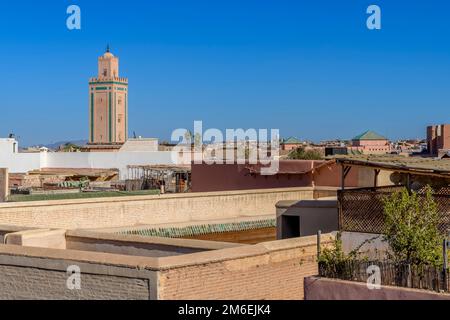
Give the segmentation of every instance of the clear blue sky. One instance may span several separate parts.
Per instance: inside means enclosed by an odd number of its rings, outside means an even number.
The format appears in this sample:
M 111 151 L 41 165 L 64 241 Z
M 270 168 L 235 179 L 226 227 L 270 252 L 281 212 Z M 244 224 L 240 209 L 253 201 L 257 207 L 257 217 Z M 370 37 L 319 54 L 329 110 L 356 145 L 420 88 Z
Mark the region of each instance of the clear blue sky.
M 450 25 L 448 21 L 450 6 L 449 1 L 359 0 L 350 1 L 300 0 L 211 0 L 89 1 L 85 0 L 59 1 L 33 1 L 29 0 L 4 3 L 0 10 L 0 86 L 1 98 L 0 137 L 12 132 L 20 136 L 22 145 L 53 142 L 68 139 L 88 139 L 88 78 L 96 75 L 97 57 L 103 53 L 107 43 L 121 60 L 121 76 L 129 77 L 129 127 L 139 135 L 167 139 L 175 128 L 192 128 L 194 120 L 202 120 L 206 128 L 279 128 L 282 135 L 315 140 L 338 138 L 350 138 L 368 129 L 372 129 L 392 139 L 424 137 L 426 124 L 450 122 Z M 366 7 L 376 3 L 382 8 L 382 31 L 371 31 L 366 28 Z M 80 5 L 82 12 L 82 31 L 69 31 L 66 27 L 66 7 L 71 4 Z

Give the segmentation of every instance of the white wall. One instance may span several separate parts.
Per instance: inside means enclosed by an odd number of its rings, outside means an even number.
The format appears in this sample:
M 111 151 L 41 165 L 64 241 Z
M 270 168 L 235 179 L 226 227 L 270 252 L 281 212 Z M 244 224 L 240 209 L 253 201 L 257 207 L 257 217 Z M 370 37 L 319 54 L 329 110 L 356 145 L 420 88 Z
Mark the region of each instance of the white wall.
M 350 252 L 360 247 L 359 252 L 370 259 L 381 259 L 386 258 L 386 253 L 389 249 L 389 244 L 383 241 L 383 235 L 379 234 L 373 234 L 353 232 L 342 232 L 341 237 L 342 241 L 343 251 L 348 254 Z
M 24 173 L 33 170 L 44 168 L 85 168 L 108 169 L 112 168 L 120 170 L 120 179 L 126 179 L 128 171 L 127 165 L 169 165 L 182 164 L 182 160 L 178 156 L 176 152 L 168 151 L 139 151 L 99 152 L 77 152 L 71 153 L 55 152 L 23 153 L 13 152 L 13 144 L 14 139 L 0 139 L 0 168 L 9 168 L 10 173 Z M 173 154 L 174 155 L 175 162 L 172 158 Z
M 9 169 L 10 173 L 25 172 L 36 169 L 40 169 L 41 157 L 41 153 L 18 153 L 18 144 L 16 140 L 8 138 L 6 139 L 0 139 L 0 167 Z
M 42 168 L 92 168 L 105 169 L 110 168 L 119 169 L 121 178 L 126 180 L 128 171 L 126 166 L 134 165 L 175 164 L 179 164 L 179 161 L 175 162 L 172 161 L 172 152 L 168 151 L 142 152 L 120 152 L 88 152 L 66 153 L 47 153 L 46 158 L 44 163 L 41 163 Z

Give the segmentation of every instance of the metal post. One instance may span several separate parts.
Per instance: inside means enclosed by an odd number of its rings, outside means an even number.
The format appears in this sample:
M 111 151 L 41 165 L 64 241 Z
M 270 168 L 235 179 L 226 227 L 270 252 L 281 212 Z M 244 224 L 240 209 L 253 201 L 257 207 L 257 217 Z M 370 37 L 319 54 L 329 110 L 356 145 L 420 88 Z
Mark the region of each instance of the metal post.
M 444 265 L 444 269 L 445 271 L 448 267 L 448 258 L 447 254 L 448 248 L 448 240 L 446 239 L 444 239 L 443 244 L 443 255 Z
M 409 194 L 411 195 L 411 175 L 409 172 L 407 175 L 407 187 L 406 185 Z
M 338 199 L 338 217 L 339 231 L 341 231 L 342 227 L 342 193 L 345 189 L 345 166 L 342 162 L 341 164 L 341 189 L 337 191 Z
M 448 291 L 447 275 L 448 265 L 448 249 L 449 243 L 448 238 L 445 238 L 443 241 L 443 284 L 444 282 L 443 287 L 444 291 Z
M 409 261 L 408 260 L 407 269 L 407 287 L 410 288 L 412 287 L 412 283 L 411 279 L 412 281 L 411 265 Z
M 318 230 L 317 233 L 317 258 L 319 259 L 321 252 L 321 230 Z

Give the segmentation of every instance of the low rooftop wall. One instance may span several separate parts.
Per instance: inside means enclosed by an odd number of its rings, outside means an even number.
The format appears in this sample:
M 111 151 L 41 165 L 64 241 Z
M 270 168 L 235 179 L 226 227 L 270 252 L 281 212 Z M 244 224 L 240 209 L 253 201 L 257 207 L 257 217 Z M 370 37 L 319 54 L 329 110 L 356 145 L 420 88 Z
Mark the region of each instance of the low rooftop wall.
M 304 298 L 304 278 L 318 273 L 317 259 L 317 238 L 314 236 L 261 243 L 256 245 L 200 253 L 193 255 L 187 255 L 176 257 L 160 258 L 159 286 L 158 299 L 178 300 L 187 299 L 195 300 L 200 299 L 262 300 L 281 299 L 300 300 Z M 323 245 L 331 244 L 332 237 L 326 234 L 322 241 Z
M 239 246 L 239 244 L 208 241 L 172 239 L 157 237 L 146 237 L 130 235 L 125 235 L 80 231 L 67 231 L 65 235 L 66 243 L 66 249 L 75 250 L 100 252 L 138 256 L 159 257 L 180 255 L 184 254 L 230 248 Z
M 147 257 L 97 252 L 36 248 L 0 244 L 0 299 L 193 299 L 303 299 L 304 294 L 303 281 L 304 277 L 317 274 L 316 251 L 317 245 L 315 236 L 232 247 L 168 257 Z M 80 290 L 70 290 L 67 286 L 67 279 L 72 275 L 66 271 L 69 266 L 78 266 L 80 271 Z M 322 245 L 332 244 L 332 235 L 322 235 Z
M 133 257 L 131 260 L 129 256 L 90 252 L 16 246 L 12 245 L 0 245 L 0 300 L 11 299 L 72 299 L 76 300 L 81 299 L 156 299 L 157 276 L 155 271 L 146 266 L 157 266 L 156 258 L 142 257 Z M 67 284 L 70 275 L 68 271 L 70 266 L 76 266 L 81 271 L 80 278 L 80 290 L 70 290 Z
M 5 234 L 4 237 L 4 243 L 8 244 L 25 246 L 38 247 L 49 248 L 62 249 L 66 249 L 66 243 L 65 230 L 37 229 L 28 230 Z
M 22 231 L 36 229 L 36 228 L 27 227 L 21 226 L 16 226 L 6 225 L 0 224 L 0 244 L 3 244 L 4 242 L 4 236 L 9 233 L 19 232 Z
M 61 229 L 31 229 L 27 230 L 4 228 L 9 231 L 2 230 L 3 234 L 3 239 L 2 243 L 9 245 L 17 245 L 27 247 L 38 247 L 52 249 L 64 249 L 110 253 L 114 253 L 126 255 L 156 257 L 177 255 L 235 247 L 240 244 L 211 241 L 186 240 L 157 237 L 144 237 L 133 235 L 125 235 L 87 231 L 68 231 Z
M 327 196 L 336 194 L 336 188 L 288 188 L 238 191 L 176 194 L 89 199 L 63 200 L 8 203 L 0 203 L 0 224 L 45 228 L 79 229 L 96 228 L 106 228 L 147 224 L 174 223 L 194 221 L 203 221 L 233 218 L 248 216 L 273 215 L 275 218 L 275 204 L 282 200 L 293 200 L 312 199 L 317 196 Z

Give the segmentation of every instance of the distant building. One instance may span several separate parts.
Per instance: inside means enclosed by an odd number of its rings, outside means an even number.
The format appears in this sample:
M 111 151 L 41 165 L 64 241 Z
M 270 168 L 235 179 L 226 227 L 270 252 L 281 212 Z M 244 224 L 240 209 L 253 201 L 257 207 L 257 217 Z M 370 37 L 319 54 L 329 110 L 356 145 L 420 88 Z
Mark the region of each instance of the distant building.
M 159 150 L 158 145 L 158 139 L 156 138 L 136 138 L 132 139 L 129 139 L 124 143 L 120 149 L 121 152 L 155 152 Z
M 328 146 L 324 148 L 325 157 L 337 155 L 347 155 L 348 153 L 348 148 L 344 146 Z
M 443 124 L 441 125 L 433 125 L 427 127 L 427 146 L 429 154 L 435 156 L 441 156 L 450 151 L 450 124 Z
M 128 138 L 128 78 L 119 78 L 119 59 L 112 54 L 108 47 L 105 54 L 98 59 L 98 77 L 89 79 L 89 142 L 88 146 L 92 149 L 118 149 Z
M 294 137 L 290 137 L 288 138 L 283 140 L 280 144 L 281 150 L 285 150 L 289 151 L 301 147 L 303 144 L 300 140 Z
M 12 138 L 0 138 L 0 168 L 9 168 L 9 173 L 25 173 L 36 170 L 51 169 L 79 169 L 81 173 L 86 169 L 96 169 L 107 170 L 111 169 L 118 170 L 120 175 L 119 179 L 124 180 L 128 179 L 128 166 L 151 165 L 168 165 L 175 166 L 184 164 L 189 165 L 191 160 L 187 161 L 176 151 L 158 151 L 158 140 L 148 138 L 130 139 L 114 152 L 102 152 L 106 150 L 97 149 L 90 152 L 51 152 L 45 147 L 31 149 L 26 152 L 19 152 L 19 145 L 16 139 Z
M 391 147 L 388 139 L 372 131 L 367 131 L 357 136 L 352 139 L 352 146 L 349 148 L 352 153 L 357 152 L 364 154 L 385 154 L 391 152 Z
M 399 140 L 393 143 L 393 149 L 392 151 L 397 153 L 398 154 L 412 155 L 413 154 L 420 154 L 425 150 L 427 149 L 425 141 L 426 140 L 422 140 L 416 139 L 414 140 Z

